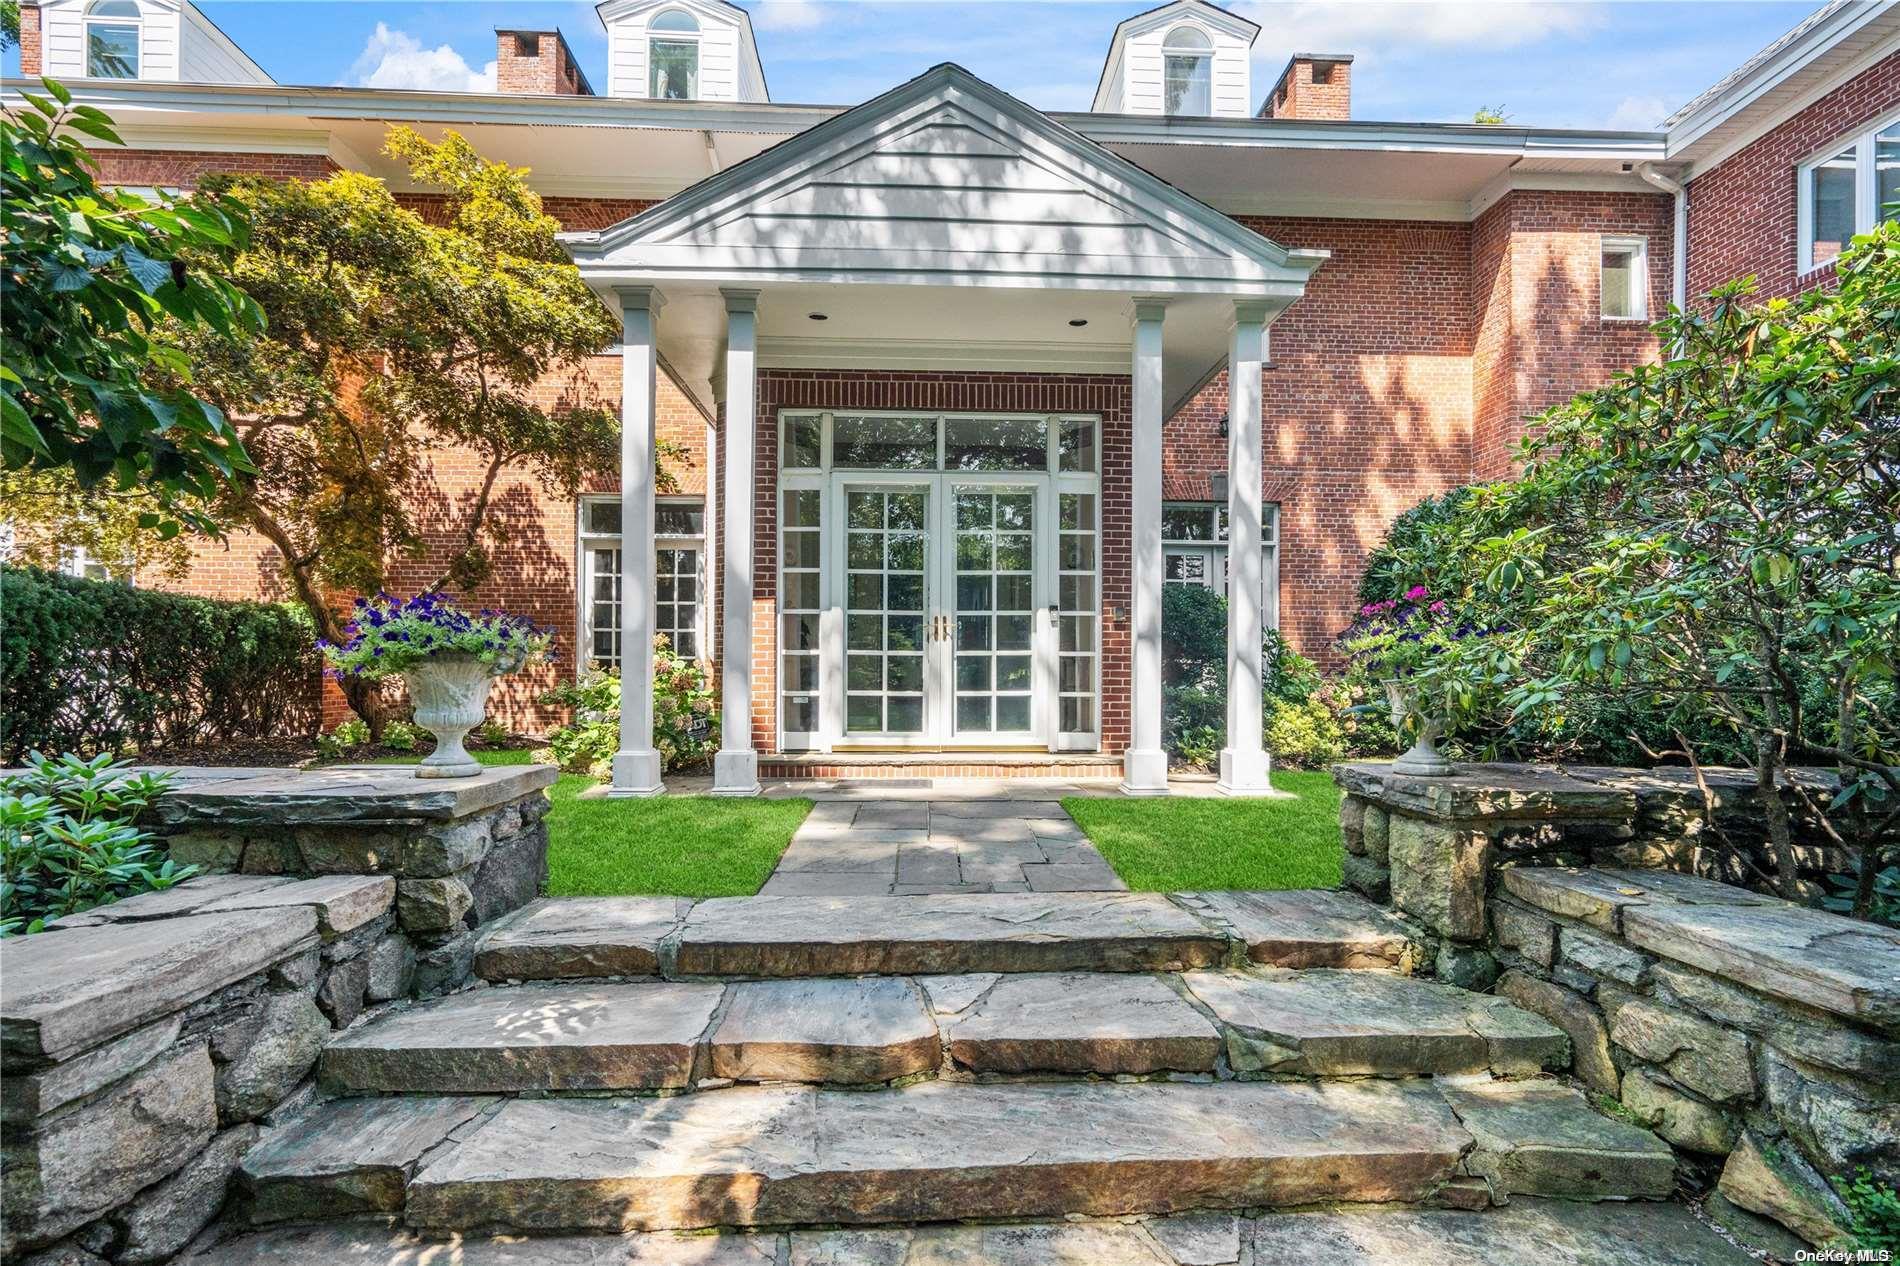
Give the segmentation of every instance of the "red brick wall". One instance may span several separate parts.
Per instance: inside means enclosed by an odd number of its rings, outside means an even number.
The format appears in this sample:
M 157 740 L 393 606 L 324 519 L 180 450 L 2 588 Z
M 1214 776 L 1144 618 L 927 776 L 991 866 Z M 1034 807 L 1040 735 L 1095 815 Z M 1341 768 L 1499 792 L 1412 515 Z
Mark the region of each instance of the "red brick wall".
M 20 11 L 20 37 L 21 73 L 24 78 L 38 77 L 42 73 L 43 57 L 41 14 L 38 5 L 22 5 Z
M 1755 275 L 1763 297 L 1784 297 L 1833 279 L 1833 268 L 1824 266 L 1803 278 L 1797 275 L 1797 165 L 1900 106 L 1900 52 L 1887 57 L 1689 183 L 1688 293 L 1692 298 L 1730 280 Z
M 655 204 L 654 200 L 587 197 L 542 196 L 543 210 L 559 221 L 564 229 L 581 231 L 607 228 L 644 211 Z M 398 204 L 414 212 L 426 222 L 437 225 L 446 224 L 447 217 L 445 196 L 432 193 L 403 191 L 394 194 Z
M 1129 736 L 1130 627 L 1127 614 L 1131 601 L 1130 558 L 1132 467 L 1130 380 L 1118 375 L 760 370 L 755 430 L 754 671 L 753 675 L 754 743 L 762 751 L 776 750 L 776 638 L 778 413 L 787 408 L 1093 413 L 1102 416 L 1101 563 L 1102 654 L 1101 673 L 1102 750 L 1125 751 Z
M 98 163 L 100 181 L 104 184 L 195 189 L 204 176 L 214 173 L 259 175 L 283 179 L 319 180 L 340 170 L 326 155 L 206 151 L 139 150 L 100 148 L 89 151 Z
M 1479 479 L 1508 475 L 1525 420 L 1609 379 L 1616 372 L 1655 358 L 1660 351 L 1646 321 L 1606 320 L 1600 316 L 1601 241 L 1604 236 L 1641 236 L 1648 240 L 1648 311 L 1659 316 L 1668 307 L 1673 266 L 1672 201 L 1664 194 L 1516 190 L 1487 210 L 1474 227 L 1471 260 L 1474 420 L 1472 470 Z

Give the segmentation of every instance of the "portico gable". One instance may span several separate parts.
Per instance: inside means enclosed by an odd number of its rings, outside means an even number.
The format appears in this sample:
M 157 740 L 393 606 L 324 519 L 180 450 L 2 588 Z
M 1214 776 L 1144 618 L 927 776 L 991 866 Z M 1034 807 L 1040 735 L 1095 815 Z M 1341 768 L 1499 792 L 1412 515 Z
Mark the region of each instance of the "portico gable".
M 777 578 L 754 576 L 755 441 L 750 418 L 757 369 L 955 370 L 1116 373 L 1132 379 L 1130 535 L 1100 546 L 1131 558 L 1129 713 L 1126 786 L 1137 793 L 1166 789 L 1160 727 L 1161 425 L 1168 409 L 1226 363 L 1251 367 L 1254 389 L 1235 393 L 1236 470 L 1260 469 L 1258 351 L 1265 326 L 1299 296 L 1325 252 L 1288 251 L 957 67 L 946 64 L 609 229 L 564 238 L 582 272 L 627 318 L 623 524 L 637 538 L 652 518 L 650 390 L 643 389 L 661 360 L 688 391 L 727 411 L 719 462 L 724 533 L 720 594 L 774 597 Z M 957 603 L 965 577 L 946 551 L 959 547 L 953 501 L 976 495 L 970 482 L 946 483 L 948 440 L 936 440 L 930 472 L 904 467 L 926 500 L 901 512 L 924 515 L 927 563 L 917 586 L 923 597 L 926 638 L 948 642 L 937 670 L 928 647 L 908 646 L 911 607 L 878 611 L 898 649 L 877 662 L 851 662 L 850 673 L 904 675 L 903 706 L 889 705 L 874 728 L 880 741 L 901 741 L 910 725 L 942 743 L 967 720 L 978 734 L 1057 743 L 1055 682 L 1067 669 L 1057 631 L 1071 613 L 1056 602 L 1056 532 L 1058 484 L 1074 493 L 1091 474 L 1058 466 L 1058 417 L 968 424 L 1016 429 L 1008 467 L 976 465 L 1017 481 L 1007 512 L 1026 515 L 1025 555 L 1048 561 L 1023 574 L 1021 618 L 978 620 Z M 756 788 L 750 656 L 776 664 L 752 629 L 753 603 L 723 602 L 723 737 L 715 789 L 740 794 Z M 867 699 L 846 694 L 845 617 L 862 624 L 858 581 L 847 592 L 843 529 L 827 521 L 823 539 L 837 544 L 836 569 L 825 569 L 818 626 L 835 630 L 835 643 L 818 670 L 831 739 L 860 730 Z M 1235 601 L 1236 708 L 1251 694 L 1254 726 L 1238 725 L 1233 791 L 1265 788 L 1265 756 L 1258 752 L 1259 600 Z M 621 789 L 633 794 L 659 786 L 639 665 L 628 659 Z M 818 467 L 842 517 L 846 485 L 906 483 L 865 464 L 875 445 L 835 451 L 828 423 Z M 1255 526 L 1235 533 L 1236 576 L 1258 575 L 1260 488 L 1234 481 L 1230 519 Z M 642 582 L 629 576 L 621 625 L 629 648 L 651 640 Z M 1020 657 L 987 644 L 988 665 L 976 663 L 979 638 L 1023 637 Z M 952 421 L 894 418 L 911 433 L 949 436 Z M 995 683 L 1020 667 L 1033 710 Z M 963 688 L 980 678 L 998 691 L 990 704 Z M 1039 442 L 1048 450 L 1048 466 L 1022 466 Z M 995 567 L 1008 542 L 996 526 Z

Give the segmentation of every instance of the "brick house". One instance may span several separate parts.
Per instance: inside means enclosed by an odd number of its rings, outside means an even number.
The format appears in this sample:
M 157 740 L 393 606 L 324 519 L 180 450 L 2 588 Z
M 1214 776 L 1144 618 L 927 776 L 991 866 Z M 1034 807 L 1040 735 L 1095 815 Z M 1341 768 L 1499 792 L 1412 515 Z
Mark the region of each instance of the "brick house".
M 1350 616 L 1360 563 L 1393 517 L 1423 497 L 1506 472 L 1526 417 L 1659 352 L 1648 319 L 1723 280 L 1754 273 L 1770 295 L 1825 283 L 1838 246 L 1900 192 L 1900 13 L 1889 0 L 1835 0 L 1649 133 L 1363 121 L 1352 116 L 1350 54 L 1296 54 L 1270 85 L 1250 82 L 1255 25 L 1203 0 L 1173 0 L 1116 26 L 1090 111 L 1046 114 L 947 64 L 852 108 L 773 104 L 746 11 L 721 0 L 605 0 L 608 74 L 597 92 L 557 30 L 498 30 L 495 94 L 280 86 L 181 0 L 47 0 L 23 10 L 23 62 L 115 116 L 129 148 L 100 154 L 108 180 L 180 188 L 221 169 L 313 177 L 342 168 L 371 171 L 428 214 L 379 145 L 388 122 L 461 131 L 486 155 L 529 167 L 579 266 L 623 323 L 624 339 L 550 394 L 579 389 L 620 402 L 625 480 L 603 480 L 577 503 L 552 503 L 524 476 L 498 492 L 511 537 L 497 577 L 473 597 L 557 628 L 564 665 L 630 662 L 640 682 L 654 632 L 720 666 L 726 708 L 717 789 L 743 794 L 767 771 L 917 768 L 1035 771 L 1113 765 L 1131 792 L 1162 791 L 1159 598 L 1167 583 L 1228 588 L 1237 667 L 1222 785 L 1239 794 L 1265 786 L 1255 649 L 1266 623 L 1318 658 Z M 203 551 L 184 587 L 227 597 L 278 593 L 271 549 L 243 536 Z M 646 692 L 629 688 L 616 786 L 632 794 L 660 786 Z M 510 684 L 502 703 L 514 723 L 544 725 L 539 680 Z M 475 467 L 447 454 L 429 474 L 443 498 L 469 495 Z M 663 495 L 649 474 L 656 437 L 688 454 Z M 398 566 L 390 588 L 419 585 L 439 559 Z

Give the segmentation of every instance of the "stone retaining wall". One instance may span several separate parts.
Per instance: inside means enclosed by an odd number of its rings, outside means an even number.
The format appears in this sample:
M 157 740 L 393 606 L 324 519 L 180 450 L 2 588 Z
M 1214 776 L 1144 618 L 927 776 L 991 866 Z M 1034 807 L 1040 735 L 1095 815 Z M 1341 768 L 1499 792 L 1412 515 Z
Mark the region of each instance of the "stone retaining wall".
M 455 783 L 417 780 L 408 769 L 178 771 L 181 787 L 154 808 L 175 856 L 221 872 L 56 921 L 43 933 L 0 942 L 0 1213 L 0 1256 L 35 1266 L 165 1262 L 181 1250 L 220 1212 L 232 1174 L 263 1129 L 294 1117 L 315 1102 L 314 1068 L 323 1045 L 371 1004 L 454 988 L 467 977 L 476 927 L 537 897 L 546 873 L 545 789 L 555 772 L 539 766 L 495 770 Z
M 1384 765 L 1339 766 L 1348 881 L 1425 928 L 1439 976 L 1500 994 L 1562 1027 L 1571 1037 L 1574 1073 L 1608 1110 L 1633 1116 L 1669 1141 L 1708 1188 L 1710 1211 L 1745 1240 L 1783 1256 L 1838 1235 L 1847 1213 L 1827 1183 L 1866 1168 L 1881 1182 L 1900 1186 L 1900 933 L 1673 870 L 1545 865 L 1549 860 L 1691 860 L 1697 847 L 1692 834 L 1665 848 L 1653 785 L 1638 771 L 1564 771 L 1521 766 L 1464 766 L 1449 780 L 1394 777 Z

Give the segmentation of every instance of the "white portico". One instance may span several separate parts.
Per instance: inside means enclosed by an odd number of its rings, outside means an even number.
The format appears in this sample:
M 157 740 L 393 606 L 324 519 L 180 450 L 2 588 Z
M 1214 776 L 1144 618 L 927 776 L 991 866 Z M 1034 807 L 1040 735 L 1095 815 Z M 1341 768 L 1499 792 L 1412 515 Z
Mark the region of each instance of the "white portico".
M 714 790 L 736 796 L 757 791 L 759 751 L 1118 751 L 1128 793 L 1166 792 L 1161 705 L 1162 421 L 1212 374 L 1231 363 L 1231 717 L 1220 786 L 1235 795 L 1266 791 L 1267 756 L 1261 749 L 1261 364 L 1267 325 L 1300 295 L 1324 253 L 1287 251 L 954 66 L 941 66 L 617 226 L 565 239 L 583 273 L 624 315 L 622 517 L 629 540 L 652 536 L 654 381 L 658 364 L 723 418 L 717 461 L 722 727 Z M 617 794 L 653 794 L 663 784 L 652 736 L 650 578 L 631 549 L 621 601 L 625 652 Z M 761 405 L 762 374 L 778 392 Z

